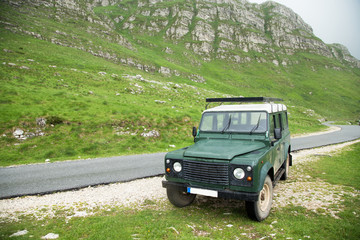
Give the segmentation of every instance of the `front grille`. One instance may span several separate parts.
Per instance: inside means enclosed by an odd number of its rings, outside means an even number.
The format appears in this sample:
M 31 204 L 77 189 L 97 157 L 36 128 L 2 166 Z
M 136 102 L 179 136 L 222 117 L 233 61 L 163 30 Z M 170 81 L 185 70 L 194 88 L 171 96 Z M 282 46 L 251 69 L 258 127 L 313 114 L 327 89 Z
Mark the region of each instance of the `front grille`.
M 229 185 L 229 181 L 228 174 L 229 171 L 228 164 L 211 163 L 194 161 L 190 161 L 184 160 L 183 165 L 183 169 L 184 179 L 197 182 L 204 183 L 220 185 Z

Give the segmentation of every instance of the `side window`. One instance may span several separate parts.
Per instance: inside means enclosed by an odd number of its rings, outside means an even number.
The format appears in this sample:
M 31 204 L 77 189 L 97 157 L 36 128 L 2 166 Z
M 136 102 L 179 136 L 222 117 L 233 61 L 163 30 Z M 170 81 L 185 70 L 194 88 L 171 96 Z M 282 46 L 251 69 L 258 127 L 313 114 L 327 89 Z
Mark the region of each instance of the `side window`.
M 281 114 L 278 114 L 279 123 L 279 127 L 277 128 L 281 128 L 279 129 L 284 130 L 283 117 L 282 119 L 283 114 L 279 113 Z
M 282 118 L 282 114 L 278 113 L 271 116 L 270 125 L 270 129 L 269 136 L 270 134 L 270 139 L 275 139 L 275 128 L 279 128 L 283 130 L 284 128 L 284 123 L 283 125 L 284 120 Z
M 280 115 L 282 115 L 283 129 L 284 131 L 284 129 L 288 129 L 288 121 L 287 112 L 285 112 Z
M 275 122 L 275 128 L 281 128 L 281 121 L 280 114 L 276 114 L 275 116 L 274 114 Z
M 275 117 L 275 115 L 270 115 L 270 129 L 269 133 L 270 139 L 274 139 L 275 138 L 274 131 L 276 122 Z

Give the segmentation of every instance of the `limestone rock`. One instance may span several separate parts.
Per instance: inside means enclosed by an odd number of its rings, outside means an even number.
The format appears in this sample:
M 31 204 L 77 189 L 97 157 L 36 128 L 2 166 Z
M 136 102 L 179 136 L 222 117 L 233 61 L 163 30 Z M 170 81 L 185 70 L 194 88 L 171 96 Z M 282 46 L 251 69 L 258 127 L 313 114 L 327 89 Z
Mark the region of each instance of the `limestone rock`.
M 42 239 L 58 239 L 59 238 L 59 234 L 50 233 L 46 235 L 42 237 L 40 238 Z
M 41 127 L 45 127 L 46 125 L 46 118 L 37 118 L 36 120 L 36 124 Z
M 18 139 L 25 139 L 23 138 L 27 139 L 24 137 L 24 131 L 22 129 L 18 128 L 13 132 L 13 136 Z
M 150 130 L 152 131 L 146 132 L 148 133 L 144 132 L 140 134 L 142 137 L 149 138 L 155 138 L 160 137 L 160 133 L 159 132 L 155 130 Z
M 22 236 L 28 234 L 28 230 L 22 230 L 20 231 L 19 231 L 9 236 L 11 237 L 9 238 L 13 237 Z
M 287 66 L 297 63 L 286 60 L 288 56 L 300 52 L 309 52 L 340 61 L 345 65 L 360 68 L 360 61 L 352 56 L 346 48 L 338 44 L 328 45 L 315 36 L 311 27 L 298 15 L 290 9 L 278 3 L 270 1 L 260 4 L 254 4 L 244 0 L 193 0 L 176 1 L 154 0 L 138 0 L 136 8 L 132 10 L 123 1 L 115 0 L 90 0 L 82 1 L 68 0 L 60 1 L 34 0 L 30 1 L 21 1 L 16 5 L 13 0 L 9 2 L 19 8 L 27 8 L 27 4 L 35 9 L 39 7 L 44 8 L 55 9 L 54 18 L 61 23 L 70 17 L 74 20 L 83 19 L 91 23 L 87 27 L 86 31 L 94 36 L 105 39 L 113 44 L 118 44 L 135 52 L 138 50 L 131 42 L 151 45 L 148 47 L 158 47 L 149 42 L 143 41 L 136 38 L 137 34 L 159 37 L 174 44 L 178 44 L 191 51 L 205 61 L 211 61 L 217 58 L 238 63 L 243 63 L 252 61 L 261 63 L 265 62 L 272 63 L 273 59 L 277 59 L 278 65 Z M 7 29 L 15 33 L 25 34 L 63 46 L 79 49 L 114 62 L 127 65 L 148 72 L 158 72 L 166 76 L 182 75 L 167 66 L 160 67 L 142 63 L 140 60 L 124 56 L 110 48 L 99 46 L 91 42 L 85 43 L 74 33 L 60 29 L 55 29 L 50 33 L 46 32 L 45 27 L 37 27 L 35 32 L 22 28 L 16 24 L 5 24 Z M 167 60 L 175 62 L 171 57 L 176 56 L 175 49 L 166 48 L 162 51 L 172 55 Z M 112 6 L 101 13 L 94 14 L 94 7 L 101 7 Z M 202 64 L 193 58 L 188 57 L 190 62 L 196 64 Z M 3 49 L 4 52 L 11 54 L 12 50 Z M 16 63 L 9 63 L 8 66 L 17 67 Z M 127 36 L 135 36 L 129 41 Z M 27 70 L 27 66 L 21 66 L 20 68 Z M 49 68 L 57 68 L 50 65 Z

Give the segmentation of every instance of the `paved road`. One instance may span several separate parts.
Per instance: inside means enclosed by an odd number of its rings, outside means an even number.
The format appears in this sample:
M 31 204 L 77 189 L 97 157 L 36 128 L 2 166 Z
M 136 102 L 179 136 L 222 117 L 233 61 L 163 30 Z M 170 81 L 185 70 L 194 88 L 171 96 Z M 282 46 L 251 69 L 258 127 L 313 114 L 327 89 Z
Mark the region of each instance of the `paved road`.
M 163 160 L 166 153 L 157 153 L 153 154 L 149 154 L 103 158 L 41 164 L 27 165 L 12 167 L 0 168 L 0 199 L 26 195 L 42 194 L 66 190 L 75 189 L 102 184 L 128 181 L 136 179 L 163 174 Z M 308 137 L 292 139 L 292 151 L 322 146 L 342 142 L 344 142 L 360 138 L 360 126 L 340 126 L 342 130 L 326 134 Z
M 295 151 L 305 149 L 329 145 L 354 140 L 360 138 L 360 126 L 354 125 L 349 126 L 345 125 L 343 126 L 336 126 L 341 128 L 341 130 L 325 134 L 318 135 L 314 136 L 303 137 L 299 138 L 291 139 L 292 151 Z M 328 124 L 324 124 L 328 126 L 330 125 Z

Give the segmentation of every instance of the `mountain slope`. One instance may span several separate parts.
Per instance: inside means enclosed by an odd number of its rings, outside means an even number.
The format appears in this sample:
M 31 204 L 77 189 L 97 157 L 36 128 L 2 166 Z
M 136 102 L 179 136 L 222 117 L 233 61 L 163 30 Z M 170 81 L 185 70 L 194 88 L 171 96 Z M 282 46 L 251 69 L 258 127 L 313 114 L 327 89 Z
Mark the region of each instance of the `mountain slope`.
M 47 158 L 54 159 L 64 159 L 93 156 L 105 156 L 143 152 L 166 151 L 169 145 L 184 146 L 191 143 L 191 126 L 197 125 L 206 97 L 227 96 L 274 96 L 284 98 L 289 108 L 292 132 L 297 133 L 319 129 L 319 119 L 356 121 L 360 116 L 359 104 L 360 76 L 359 61 L 351 56 L 345 47 L 337 44 L 327 45 L 314 35 L 310 26 L 291 10 L 281 5 L 271 2 L 260 5 L 235 0 L 213 1 L 145 1 L 129 0 L 49 1 L 34 0 L 30 1 L 0 1 L 0 10 L 1 90 L 1 144 L 2 164 L 8 165 L 20 162 L 43 161 Z M 23 132 L 24 140 L 19 140 L 14 134 L 18 128 Z M 47 119 L 46 125 L 41 127 L 35 119 Z

